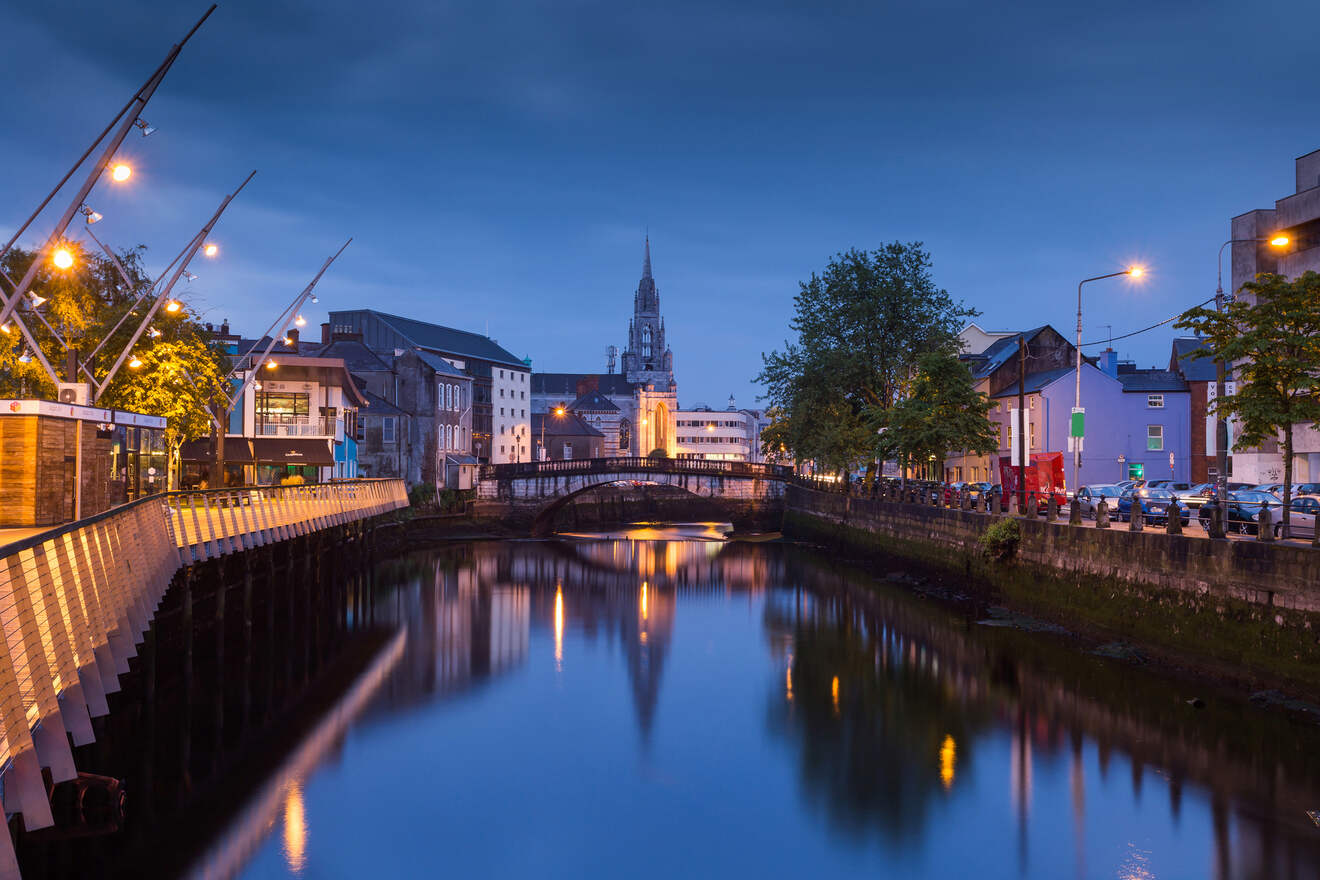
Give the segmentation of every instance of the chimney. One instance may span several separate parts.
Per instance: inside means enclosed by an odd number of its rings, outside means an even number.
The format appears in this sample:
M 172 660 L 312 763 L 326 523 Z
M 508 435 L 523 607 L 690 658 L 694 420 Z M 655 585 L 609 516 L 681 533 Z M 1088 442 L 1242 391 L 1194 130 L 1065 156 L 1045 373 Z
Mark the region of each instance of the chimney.
M 298 353 L 299 341 L 299 330 L 296 328 L 290 328 L 286 333 L 286 334 L 292 344 L 286 347 L 291 353 Z
M 230 335 L 230 328 L 229 323 L 227 317 L 220 326 L 220 333 L 222 336 L 226 336 Z
M 1116 352 L 1112 348 L 1108 348 L 1099 355 L 1099 367 L 1103 372 L 1112 377 L 1117 378 L 1118 372 L 1118 357 Z
M 321 332 L 321 342 L 324 344 L 328 343 L 332 341 L 331 326 L 329 322 L 324 322 L 320 324 Z

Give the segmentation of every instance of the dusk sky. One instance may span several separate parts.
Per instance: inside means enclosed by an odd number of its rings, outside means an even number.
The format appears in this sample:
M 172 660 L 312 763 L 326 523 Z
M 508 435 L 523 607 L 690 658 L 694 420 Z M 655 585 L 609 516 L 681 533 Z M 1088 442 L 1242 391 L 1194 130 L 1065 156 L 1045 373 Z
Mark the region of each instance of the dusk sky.
M 939 285 L 983 312 L 982 326 L 1014 329 L 1048 322 L 1072 338 L 1077 280 L 1143 261 L 1151 271 L 1145 284 L 1112 281 L 1087 287 L 1087 339 L 1150 325 L 1214 295 L 1216 250 L 1228 236 L 1229 218 L 1293 192 L 1293 158 L 1320 147 L 1313 83 L 1318 6 L 1303 2 L 1042 4 L 650 3 L 238 2 L 224 2 L 190 43 L 144 114 L 159 131 L 146 140 L 133 134 L 124 151 L 138 172 L 127 187 L 102 183 L 87 202 L 106 217 L 95 231 L 114 246 L 149 245 L 148 267 L 158 273 L 250 169 L 259 173 L 216 227 L 221 259 L 202 262 L 186 296 L 204 318 L 258 334 L 348 236 L 355 241 L 321 284 L 313 325 L 331 308 L 371 307 L 489 334 L 541 371 L 604 371 L 606 345 L 623 347 L 647 229 L 683 406 L 753 405 L 761 352 L 783 345 L 796 287 L 836 251 L 899 239 L 926 243 Z M 8 76 L 2 226 L 7 237 L 205 9 L 203 3 L 7 3 L 0 11 Z M 1116 345 L 1143 366 L 1167 363 L 1170 327 Z M 49 232 L 57 212 L 51 209 L 22 241 L 31 246 Z

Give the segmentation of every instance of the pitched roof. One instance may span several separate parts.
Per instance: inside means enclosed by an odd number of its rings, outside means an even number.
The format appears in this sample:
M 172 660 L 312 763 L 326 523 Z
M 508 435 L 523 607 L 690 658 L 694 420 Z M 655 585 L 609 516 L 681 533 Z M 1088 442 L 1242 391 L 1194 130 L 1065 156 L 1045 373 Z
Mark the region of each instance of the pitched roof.
M 380 396 L 365 390 L 363 393 L 368 405 L 362 411 L 362 415 L 371 417 L 388 416 L 405 416 L 409 414 Z
M 533 394 L 557 395 L 575 399 L 580 396 L 579 385 L 583 384 L 588 389 L 594 389 L 606 396 L 633 396 L 634 387 L 623 374 L 613 373 L 602 374 L 584 373 L 533 373 L 531 379 L 531 389 Z
M 1025 382 L 1025 393 L 1034 393 L 1039 391 L 1065 376 L 1072 376 L 1074 372 L 1074 367 L 1067 367 L 1027 374 Z M 993 395 L 994 398 L 1003 398 L 1018 395 L 1018 383 L 1014 384 Z
M 451 376 L 464 377 L 468 375 L 462 371 L 456 368 L 441 356 L 421 349 L 413 350 L 423 362 L 434 369 L 437 374 Z
M 1024 332 L 1016 332 L 1011 335 L 994 341 L 981 353 L 971 367 L 975 378 L 986 378 L 1017 353 L 1019 337 L 1029 342 L 1046 329 L 1049 329 L 1049 325 L 1043 325 Z
M 572 411 L 603 412 L 620 412 L 619 407 L 597 391 L 593 390 L 583 395 L 567 407 Z
M 1143 369 L 1119 374 L 1118 379 L 1122 383 L 1124 392 L 1186 392 L 1188 388 L 1187 383 L 1181 375 L 1173 371 L 1154 369 Z
M 311 351 L 316 357 L 333 357 L 342 359 L 350 371 L 361 372 L 373 372 L 388 371 L 391 366 L 361 341 L 340 339 L 321 345 Z
M 369 309 L 358 310 L 370 313 L 402 335 L 415 346 L 445 353 L 479 358 L 525 369 L 525 363 L 493 340 L 484 335 Z
M 604 434 L 584 421 L 578 416 L 570 412 L 562 416 L 553 416 L 547 417 L 547 414 L 533 413 L 531 417 L 531 435 L 540 436 L 544 424 L 544 435 L 549 436 L 596 436 L 603 437 Z
M 1216 381 L 1217 372 L 1213 359 L 1206 357 L 1190 358 L 1192 352 L 1203 349 L 1205 345 L 1204 340 L 1194 337 L 1181 337 L 1173 339 L 1170 368 L 1177 371 L 1188 381 Z

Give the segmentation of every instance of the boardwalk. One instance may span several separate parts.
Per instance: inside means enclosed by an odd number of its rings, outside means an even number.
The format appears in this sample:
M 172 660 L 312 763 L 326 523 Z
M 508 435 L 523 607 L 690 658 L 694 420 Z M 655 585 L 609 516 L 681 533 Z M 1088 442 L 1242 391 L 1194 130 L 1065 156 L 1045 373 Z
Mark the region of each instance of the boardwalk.
M 28 830 L 54 824 L 41 769 L 48 768 L 55 783 L 78 776 L 69 742 L 80 746 L 94 741 L 91 718 L 108 714 L 107 694 L 114 692 L 176 571 L 187 565 L 371 517 L 407 506 L 406 490 L 399 480 L 361 480 L 329 484 L 166 493 L 0 546 L 0 621 L 5 637 L 0 646 L 0 764 L 3 768 L 3 801 L 6 814 L 21 813 Z M 19 876 L 8 834 L 0 842 L 0 878 Z

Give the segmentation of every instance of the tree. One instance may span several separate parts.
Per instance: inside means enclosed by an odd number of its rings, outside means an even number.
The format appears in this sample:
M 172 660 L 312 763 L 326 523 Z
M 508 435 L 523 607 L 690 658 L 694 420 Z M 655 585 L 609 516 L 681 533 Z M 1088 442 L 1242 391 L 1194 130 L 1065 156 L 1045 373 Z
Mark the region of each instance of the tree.
M 134 335 L 152 300 L 153 286 L 142 264 L 142 246 L 110 256 L 89 252 L 72 242 L 63 245 L 73 256 L 73 266 L 62 271 L 49 264 L 40 270 L 31 289 L 37 297 L 24 302 L 21 315 L 42 353 L 65 381 L 89 381 L 79 364 L 102 382 Z M 166 438 L 174 465 L 183 442 L 207 435 L 214 414 L 222 413 L 227 365 L 222 354 L 212 349 L 200 325 L 181 314 L 159 311 L 152 322 L 152 333 L 143 333 L 129 354 L 140 363 L 135 369 L 127 360 L 110 383 L 98 403 L 167 418 Z M 16 327 L 0 338 L 0 394 L 54 398 L 56 390 Z M 13 288 L 9 280 L 24 275 L 36 254 L 15 247 L 0 262 L 0 282 L 9 296 Z
M 1309 422 L 1312 430 L 1320 427 L 1320 274 L 1308 271 L 1294 280 L 1275 274 L 1263 274 L 1241 288 L 1252 298 L 1238 297 L 1221 312 L 1200 307 L 1185 312 L 1176 326 L 1192 330 L 1205 338 L 1205 345 L 1191 356 L 1219 358 L 1233 369 L 1236 392 L 1216 399 L 1211 406 L 1217 416 L 1236 419 L 1238 427 L 1234 450 L 1251 448 L 1282 435 L 1284 488 L 1282 530 L 1288 536 L 1295 425 Z
M 823 272 L 800 284 L 791 327 L 798 337 L 780 350 L 765 354 L 758 381 L 766 387 L 765 399 L 776 416 L 769 430 L 774 442 L 785 446 L 800 460 L 813 458 L 829 468 L 846 471 L 863 460 L 868 463 L 868 483 L 873 477 L 874 459 L 883 451 L 871 422 L 877 412 L 889 410 L 907 395 L 921 355 L 932 352 L 956 353 L 956 336 L 966 319 L 978 314 L 935 285 L 931 273 L 931 258 L 918 242 L 893 242 L 873 251 L 849 250 L 833 257 Z
M 868 408 L 869 422 L 878 434 L 880 447 L 886 457 L 895 457 L 907 463 L 934 460 L 936 472 L 942 475 L 947 454 L 950 450 L 966 450 L 985 455 L 998 448 L 998 441 L 988 417 L 991 404 L 987 396 L 976 390 L 974 380 L 968 368 L 954 355 L 944 351 L 935 351 L 920 355 L 916 376 L 906 397 L 890 409 Z

